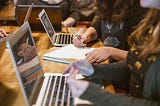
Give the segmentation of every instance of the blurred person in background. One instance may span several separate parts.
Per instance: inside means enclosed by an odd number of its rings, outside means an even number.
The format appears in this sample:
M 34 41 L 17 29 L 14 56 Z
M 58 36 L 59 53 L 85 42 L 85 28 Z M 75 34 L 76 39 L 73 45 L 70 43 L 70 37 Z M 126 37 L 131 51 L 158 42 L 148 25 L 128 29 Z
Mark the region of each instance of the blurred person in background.
M 30 4 L 34 3 L 34 5 L 48 5 L 61 6 L 62 10 L 62 26 L 64 27 L 68 27 L 76 25 L 79 20 L 79 13 L 78 4 L 76 0 L 17 0 L 17 6 L 18 4 L 25 5 L 32 5 Z
M 73 42 L 73 44 L 77 47 L 86 47 L 89 42 L 99 39 L 102 41 L 104 46 L 94 50 L 86 54 L 86 61 L 93 63 L 99 63 L 105 60 L 109 57 L 110 57 L 111 62 L 122 60 L 126 58 L 127 52 L 129 47 L 127 41 L 127 39 L 130 34 L 133 30 L 134 26 L 136 26 L 143 17 L 147 10 L 148 9 L 143 9 L 139 4 L 139 0 L 96 0 L 96 2 L 97 8 L 100 13 L 100 16 L 96 18 L 91 26 L 82 34 L 77 37 L 74 37 Z

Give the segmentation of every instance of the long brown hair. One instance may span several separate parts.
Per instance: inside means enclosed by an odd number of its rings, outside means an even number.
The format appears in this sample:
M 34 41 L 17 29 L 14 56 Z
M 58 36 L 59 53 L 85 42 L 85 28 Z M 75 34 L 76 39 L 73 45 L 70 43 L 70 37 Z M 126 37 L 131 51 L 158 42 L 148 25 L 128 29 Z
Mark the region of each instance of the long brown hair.
M 150 9 L 150 10 L 147 14 L 146 18 L 141 21 L 137 27 L 137 29 L 130 35 L 128 40 L 129 44 L 131 47 L 135 47 L 137 49 L 135 50 L 139 50 L 142 52 L 139 55 L 140 58 L 145 58 L 151 54 L 155 54 L 160 53 L 160 10 L 154 9 Z
M 103 18 L 108 20 L 112 22 L 121 22 L 125 20 L 125 18 L 129 11 L 131 11 L 135 5 L 139 4 L 139 0 L 96 0 L 97 7 L 101 14 Z

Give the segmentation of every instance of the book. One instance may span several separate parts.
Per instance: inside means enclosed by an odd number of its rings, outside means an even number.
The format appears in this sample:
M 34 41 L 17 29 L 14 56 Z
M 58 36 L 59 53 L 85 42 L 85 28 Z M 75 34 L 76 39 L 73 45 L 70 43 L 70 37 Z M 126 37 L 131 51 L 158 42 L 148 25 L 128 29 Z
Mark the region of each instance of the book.
M 58 49 L 52 51 L 48 53 L 45 53 L 42 58 L 45 60 L 64 63 L 66 64 L 69 64 L 77 60 L 85 60 L 85 54 L 95 49 L 96 48 L 83 47 L 85 48 L 78 48 L 73 45 L 74 44 L 71 44 L 67 45 Z

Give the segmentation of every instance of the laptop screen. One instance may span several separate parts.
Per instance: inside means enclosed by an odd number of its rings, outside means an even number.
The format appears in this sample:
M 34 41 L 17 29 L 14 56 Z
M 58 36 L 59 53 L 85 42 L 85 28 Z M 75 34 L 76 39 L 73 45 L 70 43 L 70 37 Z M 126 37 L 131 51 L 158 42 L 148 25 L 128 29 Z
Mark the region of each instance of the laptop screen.
M 31 104 L 32 99 L 33 100 L 35 93 L 35 92 L 37 89 L 36 87 L 39 82 L 40 77 L 43 73 L 42 70 L 42 66 L 41 66 L 39 58 L 37 53 L 36 48 L 31 32 L 28 22 L 22 25 L 19 30 L 12 35 L 7 44 L 9 44 L 9 48 L 11 51 L 12 59 L 15 66 L 17 70 L 16 71 L 19 77 L 19 81 L 21 82 L 21 87 L 23 87 L 25 91 L 24 92 Z
M 50 39 L 53 39 L 55 33 L 56 33 L 47 15 L 45 11 L 44 10 L 42 16 L 41 14 L 41 18 L 42 24 L 43 24 L 46 31 L 50 37 Z

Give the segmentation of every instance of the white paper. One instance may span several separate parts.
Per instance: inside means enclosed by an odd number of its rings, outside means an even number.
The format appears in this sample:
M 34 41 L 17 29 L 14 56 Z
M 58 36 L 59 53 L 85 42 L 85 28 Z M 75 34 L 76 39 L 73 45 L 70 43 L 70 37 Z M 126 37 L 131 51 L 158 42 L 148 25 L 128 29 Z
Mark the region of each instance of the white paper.
M 46 54 L 43 55 L 43 56 L 55 58 L 62 58 L 64 59 L 67 58 L 65 59 L 69 58 L 78 60 L 85 59 L 85 54 L 95 49 L 96 48 L 86 48 L 88 47 L 84 48 L 78 48 L 71 44 L 66 46 L 65 46 L 58 49 L 50 52 Z

